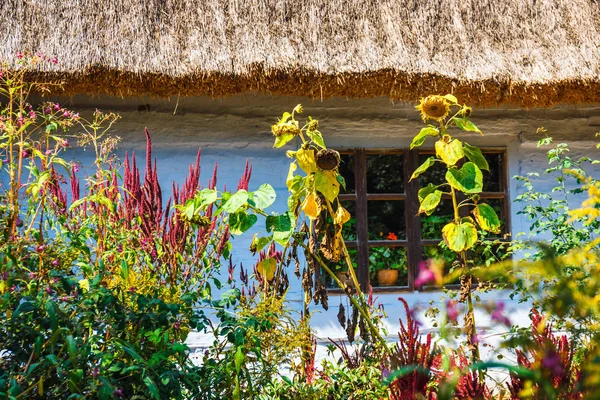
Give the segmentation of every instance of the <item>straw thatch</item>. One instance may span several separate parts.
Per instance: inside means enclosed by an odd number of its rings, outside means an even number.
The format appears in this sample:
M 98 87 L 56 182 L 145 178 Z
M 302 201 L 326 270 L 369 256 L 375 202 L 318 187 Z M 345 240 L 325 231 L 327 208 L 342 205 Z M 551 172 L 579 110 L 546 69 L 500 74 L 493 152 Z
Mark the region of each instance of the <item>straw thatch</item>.
M 10 62 L 18 51 L 38 51 L 58 57 L 60 64 L 44 66 L 43 74 L 66 81 L 66 93 L 171 96 L 203 95 L 218 96 L 254 91 L 317 97 L 342 96 L 355 97 L 388 96 L 395 99 L 412 100 L 427 94 L 453 92 L 477 104 L 513 103 L 528 106 L 547 106 L 561 102 L 572 103 L 600 102 L 600 4 L 598 0 L 287 0 L 184 0 L 109 1 L 96 0 L 4 0 L 0 5 L 0 59 Z

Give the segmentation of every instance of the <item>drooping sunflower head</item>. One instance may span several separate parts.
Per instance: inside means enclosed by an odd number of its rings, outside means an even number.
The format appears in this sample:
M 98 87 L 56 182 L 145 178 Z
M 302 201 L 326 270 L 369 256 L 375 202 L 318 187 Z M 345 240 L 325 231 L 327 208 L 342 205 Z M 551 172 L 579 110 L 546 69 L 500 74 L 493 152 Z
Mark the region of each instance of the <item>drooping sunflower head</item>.
M 447 99 L 442 96 L 438 95 L 430 95 L 420 101 L 419 105 L 416 106 L 416 108 L 421 114 L 423 121 L 432 120 L 439 122 L 443 121 L 448 115 L 450 110 L 450 104 Z

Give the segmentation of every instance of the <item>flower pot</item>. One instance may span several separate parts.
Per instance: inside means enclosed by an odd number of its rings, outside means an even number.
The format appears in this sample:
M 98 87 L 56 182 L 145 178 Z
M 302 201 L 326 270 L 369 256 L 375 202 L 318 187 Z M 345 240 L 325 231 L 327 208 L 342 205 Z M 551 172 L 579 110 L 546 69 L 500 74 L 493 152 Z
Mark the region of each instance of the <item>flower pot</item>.
M 396 284 L 397 283 L 399 271 L 397 270 L 388 269 L 384 270 L 381 270 L 377 271 L 377 281 L 380 286 L 392 286 Z

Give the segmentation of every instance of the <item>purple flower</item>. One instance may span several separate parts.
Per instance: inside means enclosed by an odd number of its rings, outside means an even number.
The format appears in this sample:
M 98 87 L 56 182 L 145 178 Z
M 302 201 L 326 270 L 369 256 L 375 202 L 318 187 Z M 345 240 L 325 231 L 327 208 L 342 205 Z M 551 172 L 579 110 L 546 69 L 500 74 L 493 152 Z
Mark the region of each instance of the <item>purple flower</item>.
M 419 273 L 415 281 L 415 286 L 420 287 L 427 284 L 431 283 L 435 283 L 436 279 L 434 272 L 429 269 L 426 262 L 421 262 L 419 265 Z
M 2 280 L 7 280 L 8 276 L 8 272 L 3 272 L 1 276 L 2 278 Z
M 118 252 L 121 253 L 123 252 L 123 249 L 122 244 L 118 244 L 117 249 Z
M 44 113 L 49 114 L 53 113 L 52 112 L 52 109 L 48 107 L 49 108 L 46 108 L 44 109 Z
M 21 154 L 22 156 L 22 158 L 26 158 L 29 157 L 30 154 L 28 150 L 23 150 Z
M 69 144 L 67 139 L 64 139 L 62 145 L 65 147 L 69 147 Z
M 80 118 L 80 117 L 79 113 L 76 113 L 72 115 L 72 118 L 76 120 Z
M 446 303 L 446 311 L 447 317 L 450 322 L 456 323 L 459 313 L 456 306 L 456 302 L 451 300 Z
M 29 118 L 33 119 L 37 116 L 36 115 L 34 111 L 30 111 L 29 114 Z
M 29 278 L 32 279 L 36 278 L 35 277 L 35 273 L 34 272 L 30 272 L 29 274 Z
M 99 369 L 96 367 L 95 367 L 92 372 L 92 377 L 94 378 L 98 377 L 99 373 Z
M 59 111 L 60 109 L 60 105 L 59 103 L 55 103 L 53 108 L 55 112 L 56 111 Z
M 58 64 L 58 60 L 56 56 L 54 58 L 53 56 L 50 60 L 50 62 L 54 64 Z
M 173 326 L 174 328 L 174 329 L 178 330 L 180 329 L 180 325 L 178 321 L 176 321 Z
M 554 350 L 550 350 L 546 352 L 541 362 L 542 367 L 551 371 L 552 375 L 559 377 L 563 375 L 564 369 L 559 356 Z
M 113 392 L 114 396 L 121 398 L 125 397 L 124 396 L 124 394 L 123 389 L 119 388 L 117 389 Z
M 52 289 L 49 285 L 46 289 L 46 292 L 49 294 L 51 294 L 53 290 Z
M 130 293 L 132 293 L 132 294 L 136 292 L 136 288 L 133 286 L 129 288 Z
M 52 152 L 52 150 L 48 149 L 45 151 L 45 155 L 50 155 Z
M 51 265 L 55 267 L 58 266 L 60 264 L 58 259 L 54 259 L 56 260 L 53 260 L 51 264 L 53 264 Z
M 67 110 L 66 109 L 62 115 L 64 117 L 69 117 L 71 115 L 69 111 Z
M 21 219 L 17 216 L 15 221 L 15 225 L 18 227 L 22 227 L 23 225 L 23 223 Z
M 45 245 L 38 245 L 35 250 L 37 251 L 35 252 L 43 252 L 46 247 Z
M 19 51 L 16 55 L 17 59 L 22 59 L 24 57 L 23 53 Z
M 495 308 L 491 315 L 491 319 L 496 322 L 507 326 L 510 326 L 510 320 L 503 314 L 505 306 L 503 302 L 499 302 L 495 304 Z

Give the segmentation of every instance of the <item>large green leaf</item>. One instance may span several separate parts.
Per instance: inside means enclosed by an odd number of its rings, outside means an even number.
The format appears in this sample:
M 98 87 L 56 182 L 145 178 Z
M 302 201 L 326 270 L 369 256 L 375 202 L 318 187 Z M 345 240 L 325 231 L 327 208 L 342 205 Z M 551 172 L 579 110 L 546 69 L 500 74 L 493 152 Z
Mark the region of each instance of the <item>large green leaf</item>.
M 501 223 L 494 209 L 488 204 L 483 203 L 477 205 L 473 211 L 473 213 L 477 222 L 483 230 L 497 234 L 500 232 Z
M 430 157 L 414 171 L 410 179 L 411 180 L 416 178 L 423 173 L 427 171 L 428 168 L 432 166 L 435 162 L 436 161 L 435 157 Z
M 478 169 L 489 171 L 489 165 L 487 161 L 479 148 L 475 146 L 472 146 L 466 143 L 463 143 L 464 152 L 467 158 L 472 162 L 480 168 Z
M 439 132 L 440 131 L 436 128 L 431 126 L 427 126 L 429 127 L 422 128 L 418 134 L 414 137 L 410 146 L 410 149 L 421 146 L 425 141 L 428 136 L 437 136 Z
M 424 213 L 429 216 L 436 208 L 441 200 L 442 192 L 438 190 L 433 191 L 435 192 L 429 194 L 425 197 L 421 203 L 419 208 L 418 213 Z
M 453 166 L 460 160 L 464 157 L 463 145 L 461 141 L 457 139 L 453 139 L 449 143 L 442 139 L 435 142 L 436 156 L 444 161 L 448 166 Z
M 456 189 L 465 193 L 480 193 L 483 188 L 483 176 L 481 171 L 473 162 L 466 162 L 461 169 L 452 168 L 447 171 L 446 175 L 446 179 L 451 186 Z
M 203 208 L 207 205 L 214 203 L 217 199 L 218 194 L 216 189 L 211 189 L 205 188 L 197 193 L 194 199 L 195 206 L 198 208 Z
M 249 229 L 256 223 L 258 218 L 255 214 L 249 214 L 244 211 L 240 211 L 233 213 L 229 214 L 229 226 L 231 234 L 235 235 L 239 235 L 245 232 Z
M 247 202 L 249 196 L 247 191 L 240 189 L 229 198 L 222 207 L 223 210 L 229 213 L 235 213 L 240 208 Z
M 287 245 L 291 236 L 293 232 L 294 226 L 290 211 L 280 215 L 271 215 L 266 218 L 266 226 L 267 232 L 273 232 L 273 238 L 275 241 L 283 246 Z
M 477 229 L 471 222 L 462 222 L 458 224 L 451 222 L 442 228 L 442 235 L 447 246 L 452 250 L 456 252 L 464 251 L 470 249 L 477 242 Z
M 256 207 L 262 210 L 272 205 L 276 198 L 276 193 L 272 186 L 268 184 L 262 184 L 257 190 L 253 192 L 253 200 L 255 207 Z
M 477 132 L 481 134 L 481 132 L 468 118 L 464 118 L 454 117 L 453 120 L 454 121 L 456 126 L 461 129 L 467 131 Z
M 333 171 L 328 171 L 318 170 L 315 174 L 315 188 L 321 193 L 325 196 L 325 198 L 331 202 L 335 200 L 339 193 L 339 189 L 340 185 L 336 177 L 337 172 Z

